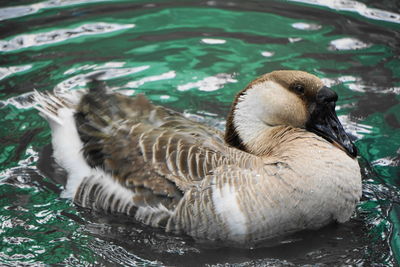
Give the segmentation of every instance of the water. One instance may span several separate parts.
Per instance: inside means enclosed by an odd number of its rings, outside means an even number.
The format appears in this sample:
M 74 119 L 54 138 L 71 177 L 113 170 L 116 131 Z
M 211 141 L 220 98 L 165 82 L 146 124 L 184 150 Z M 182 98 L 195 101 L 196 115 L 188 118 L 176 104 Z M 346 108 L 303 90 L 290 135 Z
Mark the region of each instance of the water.
M 105 266 L 168 265 L 183 266 L 236 264 L 240 266 L 287 266 L 311 264 L 341 265 L 367 265 L 378 264 L 393 266 L 400 261 L 400 170 L 400 110 L 399 106 L 400 80 L 400 7 L 398 1 L 322 1 L 315 0 L 269 1 L 120 1 L 49 0 L 45 1 L 1 1 L 0 6 L 0 141 L 0 224 L 0 265 L 13 266 L 34 265 Z M 197 243 L 186 237 L 169 235 L 136 223 L 128 218 L 112 216 L 79 209 L 69 201 L 59 197 L 64 177 L 60 170 L 54 169 L 46 147 L 50 141 L 50 130 L 46 123 L 31 106 L 29 97 L 33 90 L 67 90 L 85 87 L 85 76 L 104 70 L 108 86 L 127 94 L 145 93 L 155 103 L 168 106 L 223 129 L 224 117 L 236 92 L 257 76 L 276 69 L 300 69 L 316 74 L 339 93 L 338 113 L 347 130 L 357 139 L 363 175 L 363 197 L 355 215 L 348 223 L 329 226 L 321 230 L 301 233 L 286 239 L 279 246 L 248 249 L 216 247 Z

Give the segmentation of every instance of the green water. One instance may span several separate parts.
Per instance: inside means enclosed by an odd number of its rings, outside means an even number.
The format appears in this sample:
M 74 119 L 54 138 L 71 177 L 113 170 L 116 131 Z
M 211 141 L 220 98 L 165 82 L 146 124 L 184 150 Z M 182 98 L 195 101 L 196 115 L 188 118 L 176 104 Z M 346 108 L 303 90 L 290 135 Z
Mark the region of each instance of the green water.
M 400 106 L 400 8 L 396 1 L 372 2 L 338 1 L 334 7 L 331 1 L 264 1 L 114 1 L 53 0 L 49 1 L 1 1 L 0 6 L 0 187 L 0 265 L 14 266 L 31 265 L 105 266 L 168 265 L 187 266 L 235 263 L 241 266 L 288 266 L 320 263 L 330 265 L 366 265 L 379 264 L 393 266 L 400 261 L 400 169 Z M 297 235 L 280 246 L 248 250 L 236 248 L 210 248 L 184 237 L 168 235 L 133 222 L 128 218 L 120 218 L 79 209 L 69 201 L 58 197 L 63 187 L 52 180 L 62 175 L 53 171 L 53 175 L 36 167 L 40 158 L 47 166 L 52 163 L 42 153 L 43 147 L 50 143 L 50 128 L 32 107 L 28 98 L 34 89 L 41 91 L 78 89 L 85 86 L 85 76 L 103 70 L 107 85 L 126 94 L 144 93 L 155 103 L 168 106 L 223 129 L 225 115 L 236 92 L 259 75 L 276 69 L 298 69 L 316 74 L 339 94 L 337 111 L 347 131 L 355 137 L 363 174 L 363 198 L 350 222 L 309 233 Z

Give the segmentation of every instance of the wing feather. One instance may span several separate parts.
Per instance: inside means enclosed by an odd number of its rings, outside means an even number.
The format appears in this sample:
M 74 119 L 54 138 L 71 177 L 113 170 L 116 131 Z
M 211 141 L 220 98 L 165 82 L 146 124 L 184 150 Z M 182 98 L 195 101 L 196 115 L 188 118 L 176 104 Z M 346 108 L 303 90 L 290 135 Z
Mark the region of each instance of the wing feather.
M 119 212 L 134 216 L 141 221 L 152 225 L 165 226 L 167 220 L 177 208 L 185 193 L 193 194 L 191 189 L 199 187 L 203 180 L 223 164 L 241 164 L 237 161 L 244 152 L 238 150 L 234 152 L 225 145 L 222 132 L 189 119 L 174 111 L 152 104 L 142 95 L 132 98 L 114 93 L 108 93 L 103 90 L 93 90 L 82 96 L 80 102 L 73 104 L 66 99 L 56 96 L 41 97 L 44 115 L 54 117 L 56 122 L 58 107 L 68 106 L 77 110 L 74 116 L 79 136 L 83 144 L 82 152 L 88 164 L 93 170 L 91 175 L 84 178 L 75 195 L 75 202 L 84 207 L 112 212 Z M 199 211 L 209 206 L 211 202 L 210 196 L 202 194 L 205 202 L 195 209 Z M 191 217 L 192 215 L 183 210 L 177 212 L 186 212 L 183 216 L 193 225 L 198 224 L 197 219 Z M 213 216 L 199 212 L 200 216 Z M 196 202 L 188 202 L 189 207 Z

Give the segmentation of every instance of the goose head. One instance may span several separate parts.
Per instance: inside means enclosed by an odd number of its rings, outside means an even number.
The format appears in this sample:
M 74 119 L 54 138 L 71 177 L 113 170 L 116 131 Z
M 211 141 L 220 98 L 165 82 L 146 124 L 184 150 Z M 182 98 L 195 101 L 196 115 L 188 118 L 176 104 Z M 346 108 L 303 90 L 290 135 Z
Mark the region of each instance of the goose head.
M 352 158 L 356 157 L 357 153 L 356 147 L 344 130 L 335 112 L 335 107 L 338 97 L 336 93 L 324 85 L 322 81 L 317 77 L 313 75 L 302 71 L 283 70 L 268 73 L 253 81 L 244 89 L 238 93 L 232 105 L 231 110 L 228 116 L 225 137 L 226 142 L 230 145 L 251 153 L 251 147 L 255 147 L 259 141 L 259 136 L 279 127 L 285 127 L 300 128 L 315 133 L 343 150 Z

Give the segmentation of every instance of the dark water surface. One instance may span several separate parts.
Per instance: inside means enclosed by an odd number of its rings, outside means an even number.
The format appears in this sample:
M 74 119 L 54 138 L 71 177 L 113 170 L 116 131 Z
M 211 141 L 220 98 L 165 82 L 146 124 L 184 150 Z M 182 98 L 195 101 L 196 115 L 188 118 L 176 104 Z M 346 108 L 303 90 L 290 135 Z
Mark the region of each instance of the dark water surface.
M 397 0 L 371 1 L 296 0 L 290 1 L 118 1 L 85 0 L 2 1 L 0 7 L 0 266 L 44 265 L 67 266 L 199 266 L 204 265 L 223 266 L 227 263 L 243 266 L 289 266 L 306 265 L 395 266 L 400 260 L 400 168 L 400 96 L 400 4 Z M 46 145 L 50 144 L 50 131 L 48 125 L 31 106 L 29 98 L 33 91 L 70 90 L 85 87 L 85 77 L 99 71 L 105 72 L 104 78 L 109 86 L 126 94 L 144 93 L 156 103 L 168 106 L 223 129 L 225 115 L 235 94 L 257 76 L 278 69 L 297 69 L 314 73 L 340 94 L 337 110 L 345 127 L 355 137 L 363 174 L 363 197 L 353 218 L 345 224 L 333 225 L 317 231 L 300 233 L 285 239 L 278 245 L 251 249 L 227 248 L 197 243 L 186 237 L 169 235 L 136 223 L 128 218 L 94 213 L 78 208 L 69 201 L 59 197 L 63 173 L 52 165 Z

